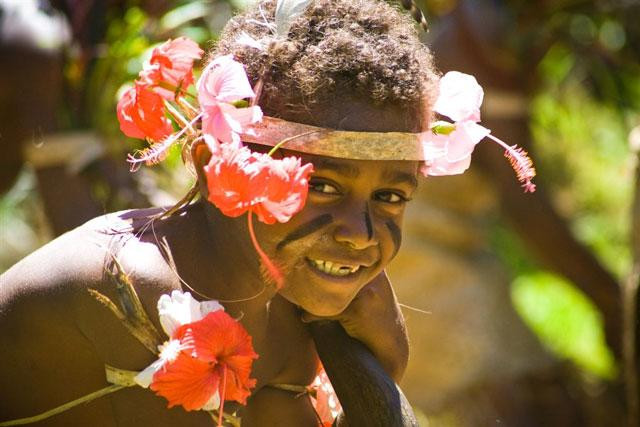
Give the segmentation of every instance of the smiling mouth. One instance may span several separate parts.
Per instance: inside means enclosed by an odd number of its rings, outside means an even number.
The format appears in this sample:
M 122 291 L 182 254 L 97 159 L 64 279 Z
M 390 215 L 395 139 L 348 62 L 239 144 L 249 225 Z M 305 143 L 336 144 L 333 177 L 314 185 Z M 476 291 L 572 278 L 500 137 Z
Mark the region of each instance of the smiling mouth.
M 335 263 L 330 261 L 315 259 L 308 259 L 310 265 L 321 272 L 331 276 L 341 277 L 350 275 L 358 272 L 361 266 L 359 265 L 348 265 Z

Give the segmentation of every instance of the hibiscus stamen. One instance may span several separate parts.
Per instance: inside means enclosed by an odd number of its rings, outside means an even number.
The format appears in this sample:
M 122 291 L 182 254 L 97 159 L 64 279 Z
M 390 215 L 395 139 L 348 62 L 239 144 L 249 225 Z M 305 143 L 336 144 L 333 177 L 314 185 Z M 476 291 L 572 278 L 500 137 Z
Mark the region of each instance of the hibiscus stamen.
M 220 404 L 218 422 L 218 427 L 223 427 L 222 420 L 223 422 L 224 407 L 226 387 L 227 375 L 227 366 L 223 362 L 222 367 L 223 368 L 222 383 L 220 397 Z
M 526 150 L 516 145 L 510 146 L 503 141 L 489 133 L 488 137 L 503 147 L 505 151 L 504 155 L 509 161 L 516 174 L 518 180 L 521 182 L 525 192 L 535 192 L 536 186 L 531 180 L 536 176 L 536 172 L 533 163 Z
M 253 245 L 272 278 L 275 280 L 277 289 L 281 289 L 283 282 L 283 278 L 281 273 L 262 249 L 259 244 L 255 235 L 252 218 L 252 211 L 248 211 L 248 222 L 249 232 Z
M 130 171 L 135 172 L 139 167 L 141 162 L 144 162 L 148 165 L 156 164 L 163 160 L 166 156 L 168 151 L 179 138 L 201 118 L 203 114 L 201 113 L 188 123 L 188 126 L 183 128 L 178 132 L 173 134 L 166 138 L 163 142 L 155 143 L 146 149 L 138 151 L 135 155 L 128 154 L 127 161 L 132 164 Z

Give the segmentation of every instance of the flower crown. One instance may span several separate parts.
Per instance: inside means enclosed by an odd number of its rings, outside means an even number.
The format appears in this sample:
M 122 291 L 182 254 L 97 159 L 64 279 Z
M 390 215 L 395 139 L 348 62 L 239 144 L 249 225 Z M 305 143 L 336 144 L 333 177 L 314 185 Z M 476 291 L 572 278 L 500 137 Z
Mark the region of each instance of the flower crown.
M 148 140 L 149 147 L 127 158 L 135 170 L 142 162 L 151 165 L 160 162 L 175 144 L 189 150 L 196 142 L 204 141 L 212 156 L 204 169 L 208 192 L 207 199 L 225 215 L 237 217 L 247 213 L 251 239 L 260 257 L 279 286 L 282 279 L 278 270 L 261 249 L 253 232 L 252 213 L 263 223 L 286 222 L 305 205 L 309 176 L 314 171 L 311 163 L 302 164 L 299 157 L 292 156 L 276 159 L 271 156 L 280 147 L 318 155 L 356 159 L 395 160 L 423 160 L 421 171 L 426 177 L 460 174 L 468 170 L 475 145 L 486 137 L 503 148 L 526 193 L 536 191 L 532 179 L 536 174 L 531 161 L 524 149 L 509 145 L 491 134 L 489 129 L 478 124 L 484 92 L 473 76 L 454 71 L 446 73 L 439 81 L 439 94 L 434 107 L 435 112 L 451 121 L 440 120 L 433 123 L 427 131 L 420 133 L 404 133 L 346 132 L 309 126 L 263 116 L 243 65 L 229 55 L 217 57 L 206 66 L 196 84 L 196 95 L 188 90 L 194 84 L 193 65 L 204 53 L 194 41 L 184 37 L 166 42 L 153 50 L 151 58 L 144 66 L 133 86 L 122 95 L 117 106 L 117 114 L 122 132 L 127 136 Z M 268 154 L 251 151 L 243 142 L 273 146 Z M 262 50 L 261 44 L 243 33 L 241 42 Z

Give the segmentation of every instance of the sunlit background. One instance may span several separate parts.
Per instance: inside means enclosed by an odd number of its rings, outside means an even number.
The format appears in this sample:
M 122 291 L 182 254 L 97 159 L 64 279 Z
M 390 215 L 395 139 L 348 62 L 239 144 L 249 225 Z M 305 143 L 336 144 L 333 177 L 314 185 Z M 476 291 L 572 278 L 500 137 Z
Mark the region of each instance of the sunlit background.
M 424 426 L 520 425 L 631 425 L 637 421 L 638 399 L 634 321 L 633 316 L 638 280 L 632 270 L 640 271 L 640 203 L 638 173 L 640 131 L 640 2 L 633 0 L 481 1 L 421 0 L 431 29 L 422 38 L 433 47 L 439 69 L 474 73 L 486 92 L 482 122 L 504 141 L 525 147 L 536 162 L 538 190 L 533 196 L 522 192 L 498 149 L 483 142 L 476 150 L 473 168 L 463 176 L 426 179 L 407 214 L 403 249 L 390 269 L 400 302 L 404 304 L 412 341 L 411 363 L 402 386 Z M 117 96 L 136 75 L 153 47 L 170 37 L 186 35 L 206 47 L 214 46 L 217 34 L 232 14 L 246 6 L 245 1 L 0 0 L 0 273 L 50 239 L 104 212 L 176 202 L 192 185 L 177 149 L 160 165 L 130 174 L 125 154 L 143 146 L 121 135 L 115 115 Z

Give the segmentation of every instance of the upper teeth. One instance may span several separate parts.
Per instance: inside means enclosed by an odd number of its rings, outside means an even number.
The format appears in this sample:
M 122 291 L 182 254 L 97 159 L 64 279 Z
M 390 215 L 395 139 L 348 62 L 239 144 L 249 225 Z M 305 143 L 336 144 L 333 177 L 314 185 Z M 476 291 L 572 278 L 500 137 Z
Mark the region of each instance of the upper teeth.
M 338 276 L 343 276 L 354 273 L 359 270 L 360 266 L 358 265 L 355 266 L 338 264 L 329 261 L 319 260 L 312 260 L 311 261 L 314 266 L 321 271 L 328 274 Z

